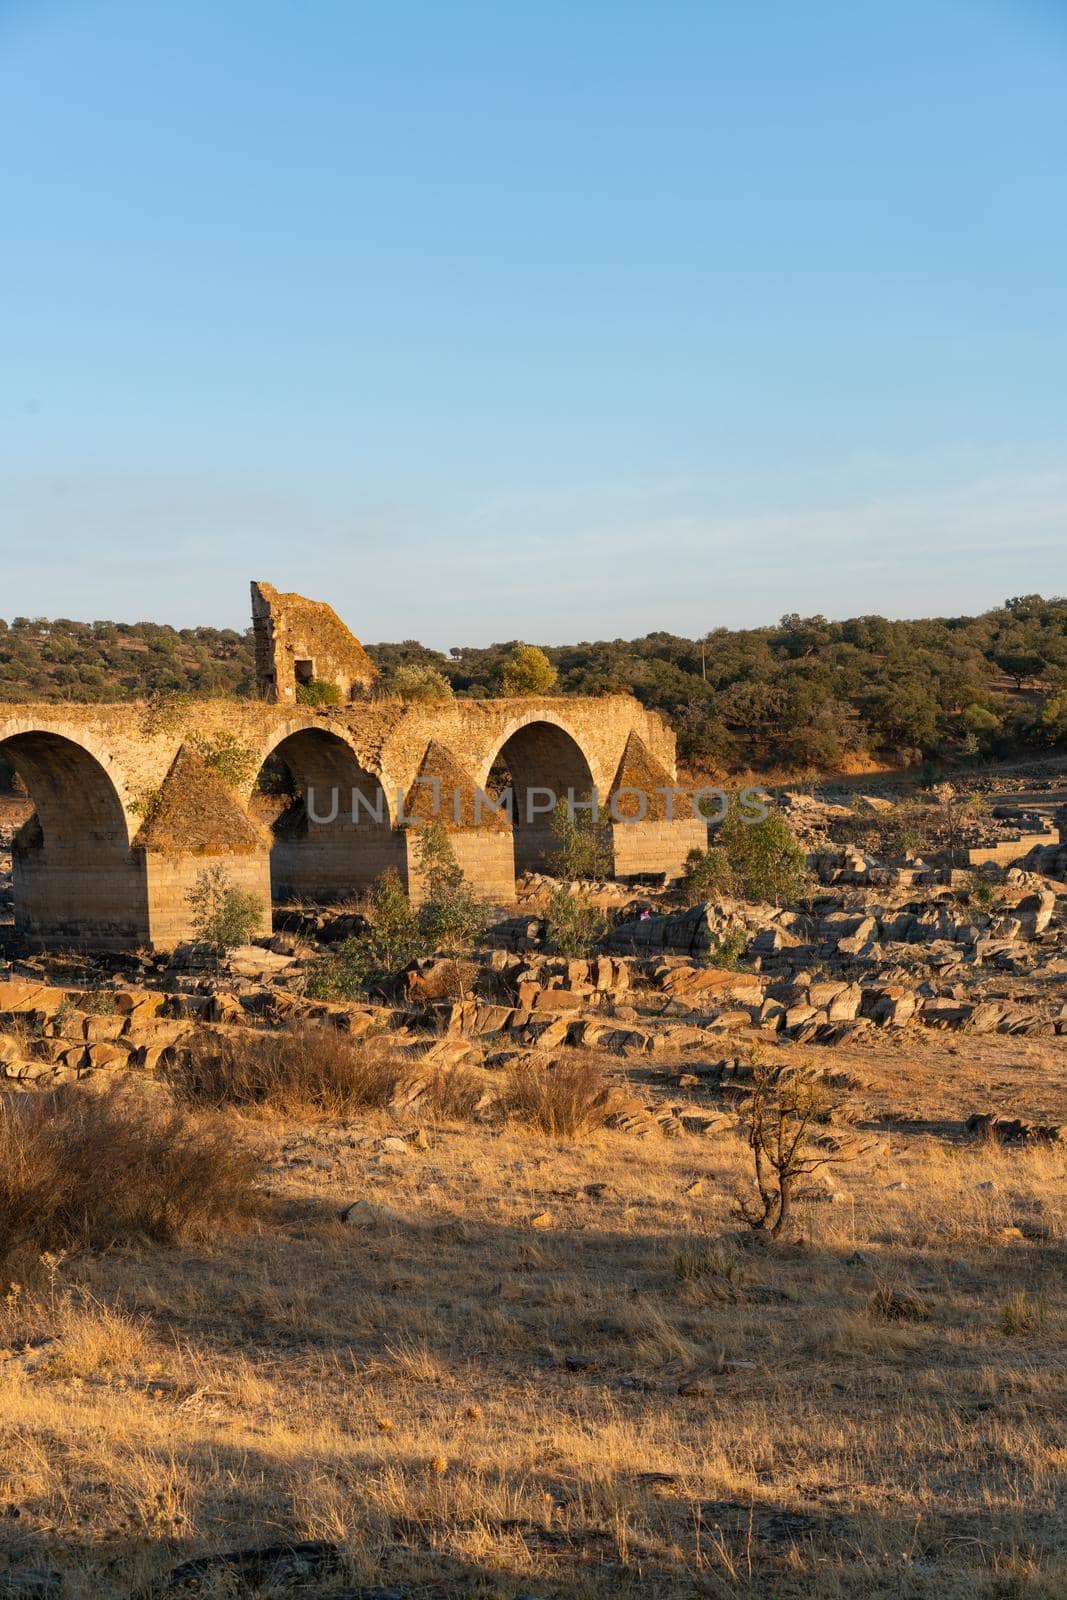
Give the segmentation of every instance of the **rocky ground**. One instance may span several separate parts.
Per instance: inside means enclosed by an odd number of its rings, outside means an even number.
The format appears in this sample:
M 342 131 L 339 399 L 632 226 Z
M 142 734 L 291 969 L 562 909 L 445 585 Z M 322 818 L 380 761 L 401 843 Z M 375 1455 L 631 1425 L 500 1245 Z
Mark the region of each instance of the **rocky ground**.
M 304 994 L 308 965 L 358 925 L 351 910 L 295 909 L 269 945 L 240 949 L 219 972 L 188 951 L 173 959 L 13 957 L 0 980 L 0 1065 L 14 1094 L 63 1082 L 170 1081 L 206 1042 L 305 1026 L 388 1049 L 399 1064 L 389 1104 L 357 1116 L 301 1118 L 231 1110 L 232 1137 L 263 1149 L 271 1211 L 259 1227 L 168 1250 L 145 1244 L 44 1262 L 42 1283 L 10 1291 L 0 1371 L 0 1595 L 559 1596 L 1059 1596 L 1067 1592 L 1067 1366 L 1067 957 L 1065 853 L 1054 833 L 1015 864 L 953 865 L 957 851 L 1002 843 L 1019 819 L 942 815 L 928 854 L 900 847 L 898 811 L 799 797 L 789 811 L 810 849 L 816 888 L 799 906 L 674 905 L 667 890 L 640 890 L 656 914 L 637 921 L 634 890 L 599 886 L 615 925 L 599 953 L 568 961 L 545 950 L 544 883 L 531 879 L 481 951 L 414 964 L 373 1000 L 327 1005 Z M 804 1186 L 791 1239 L 772 1246 L 738 1220 L 738 1200 L 753 1193 L 745 1117 L 754 1074 L 763 1062 L 813 1069 L 830 1102 L 813 1138 L 832 1161 Z M 549 1138 L 499 1113 L 515 1069 L 580 1061 L 604 1076 L 603 1121 L 583 1138 Z M 472 1087 L 463 1116 L 443 1116 L 433 1088 L 450 1072 Z M 742 933 L 737 967 L 716 960 L 725 936 Z

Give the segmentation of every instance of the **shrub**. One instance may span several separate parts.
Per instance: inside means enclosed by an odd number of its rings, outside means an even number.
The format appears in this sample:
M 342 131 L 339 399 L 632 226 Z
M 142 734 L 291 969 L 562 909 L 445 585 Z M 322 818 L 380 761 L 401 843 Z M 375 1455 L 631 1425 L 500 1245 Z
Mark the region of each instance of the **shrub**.
M 389 1105 L 406 1063 L 381 1040 L 354 1040 L 327 1027 L 308 1027 L 263 1033 L 246 1030 L 197 1037 L 187 1063 L 170 1075 L 174 1093 L 182 1099 L 199 1106 L 257 1108 L 297 1118 L 340 1117 Z
M 242 789 L 256 769 L 256 756 L 254 751 L 231 733 L 220 731 L 210 737 L 196 735 L 191 742 L 207 766 L 230 788 L 236 790 Z
M 732 894 L 736 887 L 734 877 L 725 849 L 717 846 L 705 851 L 694 849 L 687 855 L 685 871 L 676 888 L 675 897 L 687 906 Z
M 82 996 L 80 1002 L 80 1010 L 87 1015 L 106 1016 L 115 1014 L 117 1010 L 117 998 L 115 992 L 100 985 L 85 992 Z
M 988 908 L 998 900 L 998 892 L 995 886 L 980 872 L 976 871 L 970 874 L 968 882 L 968 899 L 971 903 L 980 908 Z
M 0 1260 L 6 1263 L 24 1250 L 34 1254 L 68 1248 L 103 1248 L 143 1236 L 161 1242 L 205 1235 L 221 1224 L 248 1220 L 260 1206 L 254 1186 L 261 1169 L 261 1158 L 234 1139 L 232 1130 L 219 1121 L 194 1117 L 154 1095 L 117 1087 L 101 1093 L 70 1084 L 49 1092 L 0 1096 Z
M 315 958 L 307 964 L 303 991 L 308 998 L 327 1003 L 339 1003 L 356 999 L 366 994 L 369 976 L 364 941 L 350 936 L 337 950 Z
M 814 1070 L 809 1066 L 796 1070 L 756 1060 L 753 1064 L 753 1090 L 744 1112 L 748 1143 L 751 1150 L 758 1201 L 739 1200 L 740 1215 L 749 1226 L 778 1236 L 789 1224 L 793 1198 L 799 1180 L 843 1158 L 840 1154 L 818 1154 L 810 1142 L 811 1127 L 827 1110 L 827 1101 L 816 1082 Z
M 549 943 L 555 952 L 569 958 L 583 957 L 602 938 L 607 929 L 607 920 L 599 908 L 582 902 L 561 887 L 556 887 L 550 895 L 546 909 L 547 933 Z
M 806 853 L 796 840 L 782 817 L 773 813 L 758 821 L 746 821 L 740 811 L 732 807 L 719 829 L 718 837 L 733 877 L 741 892 L 747 899 L 779 903 L 799 898 L 808 887 Z
M 439 822 L 418 828 L 415 849 L 418 869 L 425 879 L 426 899 L 417 914 L 417 926 L 427 949 L 452 952 L 475 945 L 483 937 L 488 920 L 488 905 L 476 896 L 457 861 L 447 832 Z
M 1038 721 L 1039 741 L 1051 745 L 1056 745 L 1067 741 L 1067 689 L 1061 689 L 1047 699 L 1042 707 Z
M 453 696 L 452 685 L 442 672 L 432 666 L 411 664 L 398 667 L 392 679 L 392 691 L 402 702 L 435 703 L 451 700 Z
M 707 954 L 707 963 L 712 967 L 735 971 L 741 964 L 741 960 L 749 942 L 749 934 L 744 928 L 736 927 L 726 931 L 721 938 L 710 945 Z
M 418 914 L 411 905 L 396 871 L 390 868 L 373 884 L 368 903 L 369 930 L 346 939 L 338 950 L 316 959 L 308 967 L 304 991 L 309 997 L 328 1002 L 350 1000 L 367 993 L 376 975 L 390 975 L 428 951 L 427 940 L 420 926 Z
M 296 686 L 296 700 L 298 704 L 315 707 L 326 707 L 341 705 L 341 693 L 336 684 L 325 680 L 312 678 Z
M 214 1108 L 230 1106 L 304 1120 L 335 1119 L 389 1107 L 402 1080 L 420 1066 L 403 1056 L 384 1038 L 355 1040 L 328 1027 L 307 1026 L 273 1033 L 254 1033 L 246 1030 L 197 1038 L 187 1064 L 171 1074 L 174 1092 L 189 1103 Z M 419 1112 L 459 1121 L 470 1117 L 484 1096 L 484 1083 L 476 1074 L 459 1066 L 432 1071 L 418 1100 Z
M 613 870 L 613 854 L 611 824 L 607 818 L 594 818 L 592 812 L 569 805 L 566 799 L 558 799 L 554 809 L 550 827 L 557 847 L 549 855 L 547 863 L 552 874 L 568 879 L 605 879 Z
M 199 872 L 193 889 L 185 896 L 192 912 L 193 928 L 198 941 L 207 944 L 219 955 L 248 942 L 261 924 L 265 908 L 259 897 L 239 889 L 232 884 L 226 867 L 220 863 Z
M 591 1062 L 563 1060 L 554 1067 L 540 1067 L 528 1062 L 512 1068 L 500 1104 L 502 1111 L 551 1138 L 579 1140 L 602 1126 L 608 1111 L 609 1090 L 603 1075 Z

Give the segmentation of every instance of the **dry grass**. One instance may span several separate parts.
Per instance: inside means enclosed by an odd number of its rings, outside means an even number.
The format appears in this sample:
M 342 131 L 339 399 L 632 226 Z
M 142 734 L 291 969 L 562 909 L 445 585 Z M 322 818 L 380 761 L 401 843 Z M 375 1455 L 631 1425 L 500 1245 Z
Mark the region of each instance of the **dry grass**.
M 279 1032 L 236 1031 L 227 1035 L 201 1035 L 189 1064 L 171 1072 L 171 1087 L 183 1102 L 216 1109 L 230 1107 L 304 1121 L 338 1120 L 391 1107 L 407 1079 L 415 1077 L 420 1083 L 419 1115 L 452 1121 L 468 1120 L 486 1095 L 484 1079 L 460 1066 L 433 1068 L 402 1054 L 388 1039 L 354 1040 L 329 1028 L 308 1026 Z
M 202 1235 L 221 1222 L 232 1223 L 248 1217 L 258 1206 L 255 1187 L 260 1160 L 218 1120 L 193 1117 L 157 1095 L 117 1088 L 103 1093 L 66 1085 L 51 1092 L 0 1095 L 0 1263 L 7 1267 L 21 1255 L 67 1248 L 101 1248 L 142 1236 L 162 1243 Z
M 788 1600 L 1059 1600 L 1067 1590 L 1067 1372 L 1067 1153 L 951 1145 L 923 1130 L 893 1129 L 879 1154 L 838 1174 L 844 1201 L 799 1203 L 797 1239 L 776 1246 L 737 1226 L 732 1195 L 749 1180 L 750 1155 L 736 1131 L 635 1139 L 601 1128 L 574 1144 L 516 1121 L 423 1127 L 426 1140 L 392 1156 L 391 1116 L 370 1108 L 356 1116 L 277 1122 L 272 1184 L 282 1200 L 271 1227 L 162 1252 L 145 1245 L 62 1263 L 54 1292 L 1 1322 L 0 1445 L 0 1523 L 0 1561 L 62 1571 L 64 1600 L 123 1600 L 186 1557 L 290 1538 L 331 1539 L 341 1552 L 338 1574 L 284 1590 L 296 1600 L 392 1586 L 425 1597 L 677 1600 L 769 1594 Z M 389 1222 L 352 1229 L 337 1221 L 344 1204 L 362 1195 L 389 1208 Z M 267 1600 L 281 1590 L 252 1586 L 237 1592 Z
M 529 1061 L 511 1069 L 500 1105 L 503 1112 L 551 1139 L 578 1140 L 588 1137 L 603 1124 L 609 1109 L 609 1086 L 600 1068 L 590 1060 L 562 1058 L 555 1066 L 541 1066 Z
M 239 1029 L 227 1034 L 201 1035 L 188 1065 L 174 1071 L 170 1080 L 175 1093 L 187 1103 L 217 1108 L 231 1106 L 301 1119 L 342 1117 L 389 1105 L 406 1066 L 402 1057 L 384 1040 L 353 1040 L 331 1029 L 309 1026 L 274 1032 Z

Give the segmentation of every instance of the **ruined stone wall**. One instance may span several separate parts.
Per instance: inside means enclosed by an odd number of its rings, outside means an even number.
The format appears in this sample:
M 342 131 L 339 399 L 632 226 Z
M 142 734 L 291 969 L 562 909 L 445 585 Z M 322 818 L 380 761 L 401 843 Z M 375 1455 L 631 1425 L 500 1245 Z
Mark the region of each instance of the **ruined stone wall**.
M 377 675 L 377 670 L 360 644 L 329 605 L 292 593 L 282 594 L 265 582 L 251 584 L 257 687 L 261 697 L 273 703 L 296 704 L 300 684 L 314 680 L 334 684 L 343 703 L 364 693 Z
M 649 820 L 617 823 L 612 828 L 615 876 L 622 878 L 643 874 L 663 872 L 672 877 L 681 875 L 685 867 L 686 857 L 692 849 L 706 850 L 708 841 L 707 824 L 699 818 L 685 815 L 679 805 L 678 819 L 672 822 Z

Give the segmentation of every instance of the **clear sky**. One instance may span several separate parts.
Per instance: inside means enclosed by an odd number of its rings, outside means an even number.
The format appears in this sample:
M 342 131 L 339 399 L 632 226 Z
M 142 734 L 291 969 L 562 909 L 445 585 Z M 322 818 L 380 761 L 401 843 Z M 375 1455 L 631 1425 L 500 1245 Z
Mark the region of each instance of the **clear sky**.
M 772 622 L 784 611 L 910 616 L 983 609 L 1014 593 L 1067 591 L 1067 0 L 170 0 L 0 0 L 0 613 L 245 626 L 250 576 L 329 600 L 367 641 L 416 637 L 441 647 L 519 637 L 548 642 Z

